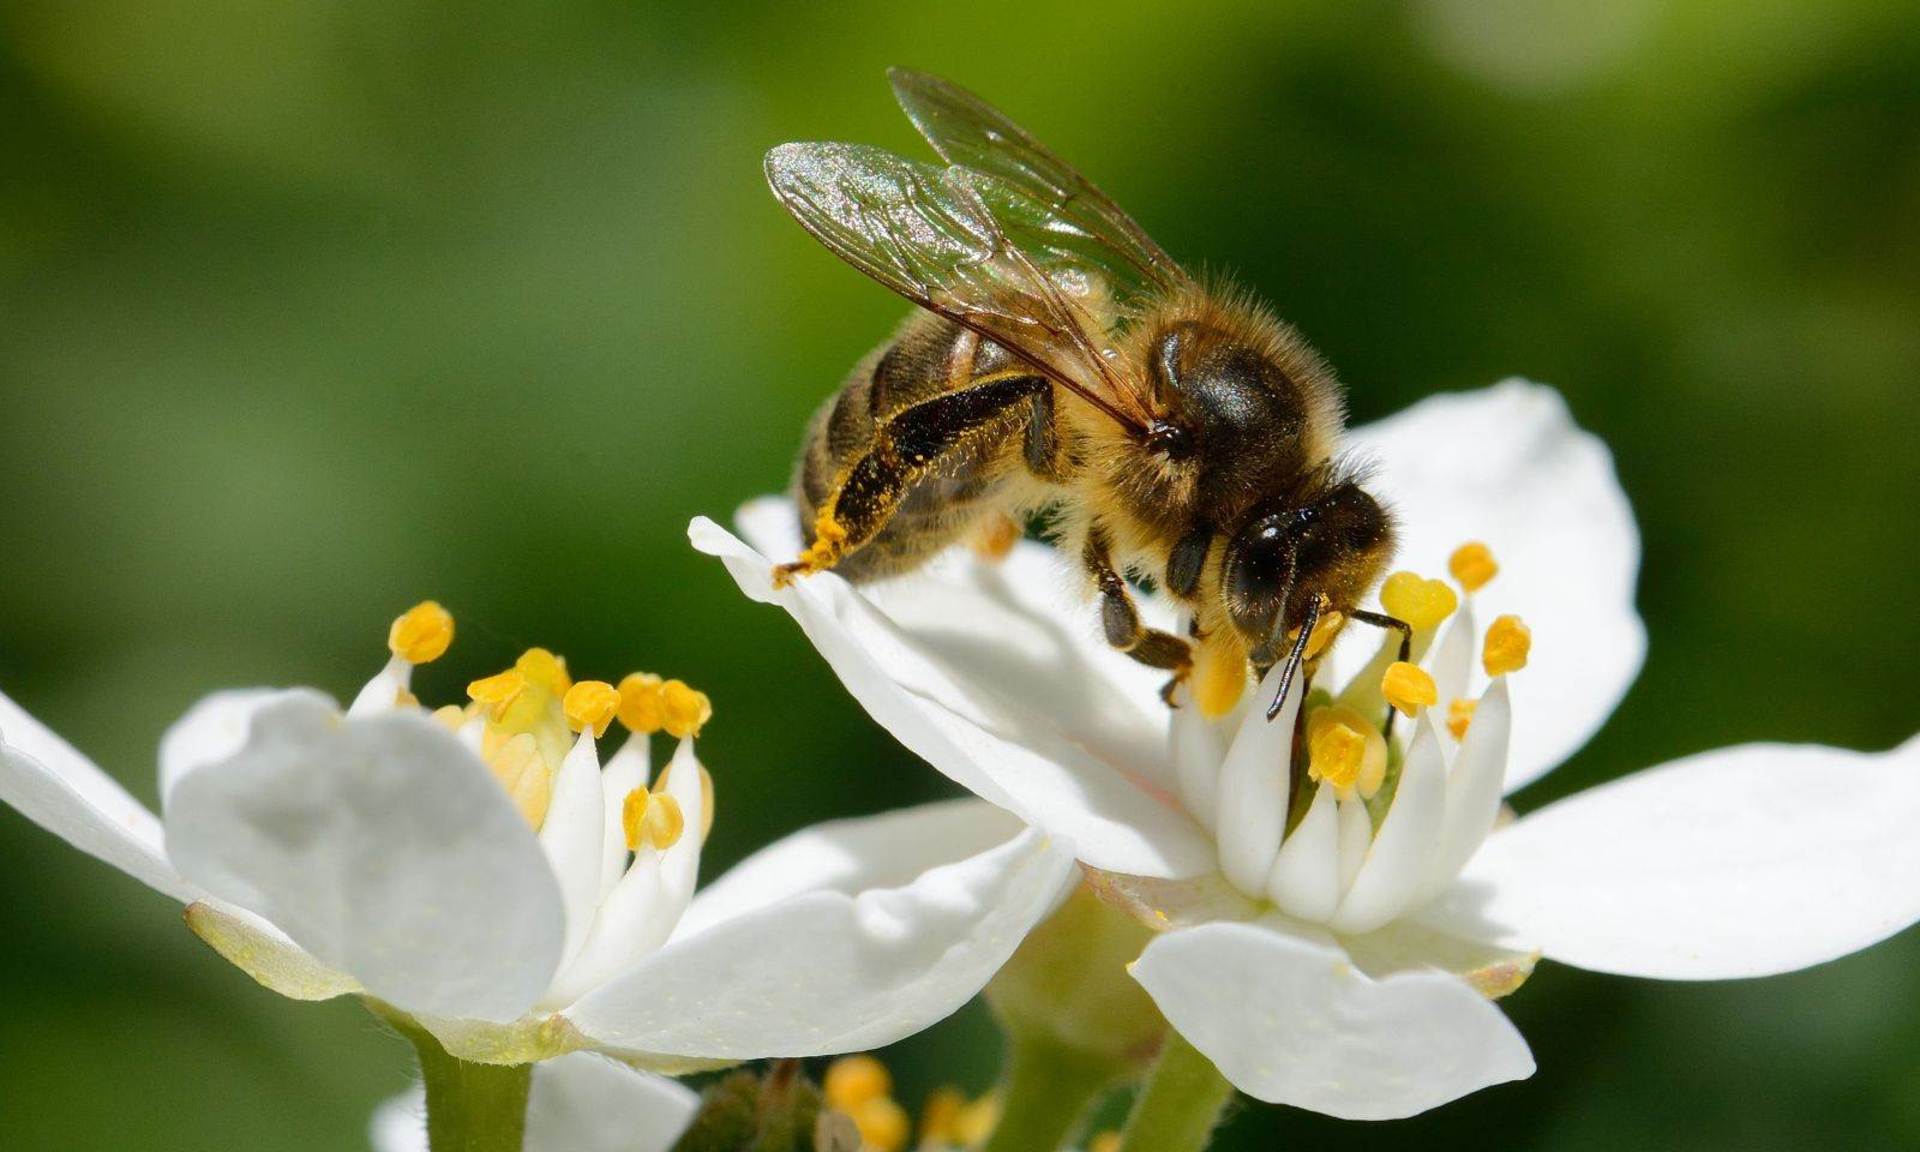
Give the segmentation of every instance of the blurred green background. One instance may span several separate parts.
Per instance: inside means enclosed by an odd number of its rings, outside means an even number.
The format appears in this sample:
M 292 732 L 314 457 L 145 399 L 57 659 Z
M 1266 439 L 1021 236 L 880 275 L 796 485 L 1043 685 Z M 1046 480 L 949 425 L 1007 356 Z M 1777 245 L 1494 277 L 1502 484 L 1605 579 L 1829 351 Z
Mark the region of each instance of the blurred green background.
M 639 666 L 687 677 L 717 700 L 705 753 L 721 786 L 709 875 L 774 836 L 821 819 L 952 793 L 857 710 L 783 615 L 742 601 L 717 565 L 684 545 L 685 522 L 781 486 L 805 416 L 903 308 L 810 242 L 765 193 L 759 156 L 785 139 L 832 137 L 914 148 L 881 75 L 894 62 L 940 71 L 982 91 L 1091 173 L 1183 260 L 1233 271 L 1306 331 L 1341 369 L 1361 421 L 1431 394 L 1519 374 L 1554 383 L 1612 447 L 1646 536 L 1641 602 L 1653 640 L 1645 673 L 1605 734 L 1520 806 L 1695 749 L 1758 738 L 1882 748 L 1910 734 L 1920 496 L 1920 6 L 1888 2 L 1381 3 L 833 5 L 448 4 L 417 0 L 0 0 L 0 685 L 152 801 L 152 750 L 163 727 L 201 693 L 226 684 L 310 682 L 346 696 L 380 664 L 389 617 L 428 594 L 459 614 L 462 641 L 426 687 L 447 694 L 536 641 L 609 678 Z M 408 1078 L 409 1054 L 350 1003 L 303 1007 L 276 999 L 204 951 L 165 901 L 4 812 L 0 833 L 0 1147 L 340 1149 L 360 1145 L 368 1108 Z M 1535 1047 L 1540 1074 L 1402 1124 L 1345 1126 L 1269 1106 L 1238 1111 L 1222 1147 L 1826 1148 L 1920 1144 L 1920 935 L 1791 978 L 1707 987 L 1635 982 L 1546 967 L 1506 1006 Z M 894 1054 L 908 1103 L 941 1081 L 987 1086 L 996 1040 L 978 1006 Z

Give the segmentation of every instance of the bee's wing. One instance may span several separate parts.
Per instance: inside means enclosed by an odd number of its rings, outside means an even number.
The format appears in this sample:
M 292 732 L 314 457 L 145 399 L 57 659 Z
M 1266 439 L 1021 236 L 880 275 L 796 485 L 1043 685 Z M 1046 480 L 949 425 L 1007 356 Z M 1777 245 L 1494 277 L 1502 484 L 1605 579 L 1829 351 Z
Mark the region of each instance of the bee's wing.
M 983 186 L 996 193 L 991 179 L 958 167 L 943 168 L 902 158 L 877 148 L 841 143 L 792 143 L 773 148 L 764 162 L 769 183 L 777 198 L 811 234 L 850 264 L 910 300 L 994 340 L 1044 374 L 1088 400 L 1132 432 L 1143 433 L 1151 420 L 1142 388 L 1106 356 L 1109 335 L 1103 322 L 1072 298 L 1086 287 L 1057 281 L 1039 268 L 1032 257 L 1011 241 L 981 195 Z
M 1172 290 L 1191 285 L 1191 278 L 1129 216 L 1085 178 L 996 109 L 965 89 L 930 74 L 895 68 L 888 75 L 897 101 L 914 125 L 944 160 L 988 176 L 1015 195 L 1013 203 L 989 202 L 1008 234 L 1028 252 L 1053 252 L 1068 263 L 1093 263 L 1122 297 L 1143 290 Z

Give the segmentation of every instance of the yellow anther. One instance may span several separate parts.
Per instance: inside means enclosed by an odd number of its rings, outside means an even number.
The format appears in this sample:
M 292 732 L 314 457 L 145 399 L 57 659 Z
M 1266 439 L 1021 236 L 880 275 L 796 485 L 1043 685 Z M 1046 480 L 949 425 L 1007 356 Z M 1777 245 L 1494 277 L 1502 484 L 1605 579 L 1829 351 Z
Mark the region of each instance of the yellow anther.
M 1450 702 L 1446 724 L 1448 730 L 1456 740 L 1463 740 L 1469 728 L 1477 707 L 1477 700 L 1457 698 Z
M 1087 1144 L 1088 1152 L 1121 1152 L 1122 1144 L 1122 1134 L 1117 1130 L 1108 1129 L 1099 1133 Z
M 551 800 L 552 773 L 539 752 L 537 742 L 530 734 L 520 733 L 505 741 L 488 759 L 490 770 L 506 791 L 516 808 L 536 831 L 542 826 Z
M 663 725 L 661 702 L 662 680 L 658 675 L 636 672 L 625 676 L 618 686 L 621 702 L 618 717 L 623 726 L 638 734 L 649 734 L 659 731 Z
M 824 1098 L 829 1107 L 854 1114 L 856 1107 L 872 1100 L 888 1097 L 893 1089 L 891 1075 L 883 1063 L 871 1055 L 860 1054 L 843 1057 L 832 1062 L 826 1071 L 822 1085 Z
M 1381 684 L 1381 691 L 1389 703 L 1404 715 L 1411 717 L 1422 707 L 1433 706 L 1437 701 L 1437 687 L 1433 679 L 1426 671 L 1411 663 L 1395 661 L 1384 673 Z
M 957 1087 L 947 1085 L 938 1088 L 928 1096 L 922 1107 L 920 1132 L 922 1143 L 949 1146 L 966 1146 L 960 1135 L 960 1121 L 967 1104 L 967 1098 Z
M 1489 676 L 1501 676 L 1524 668 L 1527 664 L 1531 645 L 1531 631 L 1517 615 L 1502 615 L 1494 620 L 1488 630 L 1483 649 L 1483 666 Z
M 454 620 L 450 613 L 436 602 L 430 600 L 419 603 L 394 620 L 390 628 L 387 646 L 394 655 L 412 664 L 425 664 L 436 660 L 447 651 L 454 637 Z
M 684 816 L 678 802 L 670 795 L 652 793 L 644 788 L 636 788 L 627 795 L 622 806 L 622 825 L 628 850 L 637 852 L 647 845 L 663 852 L 677 843 L 684 829 Z
M 1458 597 L 1450 586 L 1441 580 L 1424 578 L 1410 571 L 1399 571 L 1389 576 L 1383 584 L 1380 596 L 1382 606 L 1388 614 L 1408 623 L 1416 630 L 1427 630 L 1435 627 L 1453 613 L 1458 604 Z
M 710 833 L 715 818 L 715 792 L 712 778 L 705 766 L 701 765 L 702 814 L 701 843 L 705 843 Z
M 852 1118 L 862 1137 L 864 1152 L 898 1152 L 905 1147 L 911 1133 L 911 1122 L 905 1110 L 890 1097 L 882 1096 L 864 1102 L 851 1109 L 844 1109 Z
M 1363 798 L 1371 798 L 1379 789 L 1384 779 L 1388 763 L 1388 753 L 1384 737 L 1375 725 L 1352 707 L 1334 705 L 1317 709 L 1308 716 L 1307 745 L 1310 777 L 1331 783 L 1340 799 L 1351 799 L 1356 792 Z
M 1449 571 L 1456 581 L 1469 593 L 1475 592 L 1492 580 L 1498 573 L 1499 567 L 1487 545 L 1481 542 L 1473 541 L 1462 545 L 1451 554 L 1449 561 Z
M 464 726 L 468 718 L 468 714 L 465 709 L 455 705 L 446 705 L 432 712 L 432 718 L 450 731 L 457 731 Z
M 659 692 L 662 728 L 672 737 L 683 738 L 696 735 L 713 714 L 709 697 L 675 678 L 662 684 Z
M 543 686 L 557 697 L 564 696 L 573 684 L 564 660 L 547 649 L 535 647 L 525 651 L 516 662 L 515 668 L 526 676 L 529 682 Z
M 471 683 L 467 687 L 467 695 L 485 710 L 489 716 L 496 719 L 521 696 L 527 686 L 527 677 L 517 667 Z
M 1003 1103 L 998 1091 L 990 1091 L 965 1106 L 958 1121 L 957 1131 L 959 1147 L 972 1148 L 985 1144 L 999 1125 L 1003 1112 Z
M 588 680 L 574 684 L 566 691 L 563 701 L 563 710 L 570 728 L 576 732 L 583 732 L 590 727 L 595 738 L 602 737 L 620 708 L 621 698 L 619 692 L 607 682 Z

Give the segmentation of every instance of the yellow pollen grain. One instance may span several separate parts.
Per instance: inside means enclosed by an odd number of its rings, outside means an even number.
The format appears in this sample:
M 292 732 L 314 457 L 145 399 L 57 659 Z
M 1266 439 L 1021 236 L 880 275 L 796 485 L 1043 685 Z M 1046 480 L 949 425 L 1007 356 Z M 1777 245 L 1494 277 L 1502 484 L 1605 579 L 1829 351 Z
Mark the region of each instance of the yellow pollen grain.
M 898 1152 L 905 1147 L 911 1133 L 911 1122 L 904 1109 L 891 1098 L 885 1096 L 869 1100 L 851 1109 L 844 1109 L 852 1118 L 862 1137 L 864 1152 Z
M 1446 727 L 1456 740 L 1463 740 L 1469 728 L 1477 707 L 1477 700 L 1460 698 L 1450 701 Z
M 1099 1133 L 1087 1144 L 1088 1152 L 1121 1152 L 1122 1146 L 1122 1136 L 1119 1131 L 1109 1129 Z
M 436 660 L 448 650 L 454 637 L 454 620 L 450 613 L 437 602 L 429 600 L 419 603 L 394 620 L 389 631 L 388 646 L 393 655 L 412 664 L 425 664 Z
M 618 715 L 620 722 L 631 731 L 638 734 L 650 734 L 661 730 L 663 723 L 661 700 L 662 679 L 655 674 L 635 672 L 624 677 L 618 687 L 621 703 Z
M 526 676 L 528 681 L 545 687 L 557 697 L 564 696 L 574 683 L 567 671 L 565 660 L 546 649 L 535 647 L 525 651 L 516 662 L 515 668 Z
M 620 708 L 621 698 L 619 692 L 607 682 L 590 680 L 576 683 L 566 691 L 563 701 L 563 710 L 570 729 L 576 732 L 583 732 L 590 728 L 595 739 L 603 736 Z
M 527 677 L 516 668 L 470 683 L 467 688 L 467 693 L 470 698 L 485 709 L 491 718 L 497 719 L 527 688 Z
M 671 736 L 678 738 L 695 736 L 712 716 L 712 707 L 708 697 L 679 680 L 667 680 L 660 688 L 661 721 L 663 729 Z
M 1334 787 L 1339 798 L 1345 800 L 1357 793 L 1364 798 L 1372 798 L 1384 781 L 1388 759 L 1385 740 L 1378 728 L 1353 707 L 1333 705 L 1315 709 L 1309 716 L 1307 726 L 1307 750 L 1310 777 L 1326 781 Z
M 1388 667 L 1382 678 L 1381 691 L 1389 703 L 1404 715 L 1412 718 L 1420 708 L 1437 704 L 1437 687 L 1433 679 L 1426 671 L 1411 663 L 1397 661 Z
M 636 788 L 629 793 L 622 804 L 622 827 L 628 849 L 637 852 L 648 845 L 663 852 L 677 843 L 684 829 L 684 816 L 679 804 L 672 796 L 650 792 L 644 788 Z
M 827 1069 L 822 1084 L 824 1099 L 830 1107 L 852 1114 L 856 1107 L 869 1101 L 889 1096 L 892 1090 L 891 1074 L 883 1063 L 870 1055 L 858 1054 L 843 1057 L 832 1062 Z
M 1484 642 L 1482 662 L 1488 676 L 1500 676 L 1523 669 L 1528 661 L 1531 645 L 1531 631 L 1519 616 L 1504 615 L 1495 619 L 1489 628 Z
M 1478 541 L 1464 543 L 1452 553 L 1449 559 L 1449 570 L 1454 579 L 1469 593 L 1477 592 L 1498 574 L 1499 567 L 1487 545 Z
M 1208 719 L 1218 719 L 1232 710 L 1247 687 L 1247 651 L 1237 632 L 1232 627 L 1218 627 L 1209 632 L 1196 647 L 1190 681 L 1193 698 L 1202 716 Z
M 1322 614 L 1311 635 L 1304 653 L 1304 658 L 1308 660 L 1317 659 L 1337 638 L 1345 622 L 1344 614 L 1338 611 L 1327 611 Z M 1297 641 L 1299 630 L 1297 626 L 1287 633 L 1287 640 Z
M 1417 631 L 1431 630 L 1453 613 L 1458 605 L 1458 597 L 1450 586 L 1440 580 L 1424 578 L 1410 571 L 1398 571 L 1389 576 L 1383 584 L 1380 596 L 1382 606 L 1388 614 L 1409 624 Z

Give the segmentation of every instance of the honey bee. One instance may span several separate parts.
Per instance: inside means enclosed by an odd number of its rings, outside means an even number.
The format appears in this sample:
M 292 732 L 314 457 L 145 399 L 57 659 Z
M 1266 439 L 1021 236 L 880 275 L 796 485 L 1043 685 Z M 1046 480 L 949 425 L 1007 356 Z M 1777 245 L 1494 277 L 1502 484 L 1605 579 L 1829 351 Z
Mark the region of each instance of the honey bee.
M 956 85 L 926 74 L 896 69 L 888 74 L 898 103 L 945 164 L 922 163 L 856 143 L 789 143 L 771 150 L 764 165 L 774 196 L 827 249 L 921 308 L 859 365 L 811 422 L 792 486 L 807 549 L 775 572 L 777 583 L 832 568 L 854 582 L 902 574 L 962 540 L 1008 547 L 1023 518 L 1043 512 L 1058 543 L 1084 567 L 1108 643 L 1140 663 L 1172 673 L 1165 698 L 1191 677 L 1193 698 L 1209 716 L 1232 709 L 1248 679 L 1287 661 L 1268 718 L 1277 713 L 1294 675 L 1350 619 L 1399 631 L 1403 658 L 1411 635 L 1407 623 L 1359 608 L 1394 553 L 1394 518 L 1363 486 L 1363 472 L 1337 453 L 1345 412 L 1332 370 L 1301 336 L 1243 293 L 1210 289 L 1187 273 L 1104 194 L 993 107 Z M 1186 636 L 1145 626 L 1126 575 L 1152 580 L 1191 612 Z

